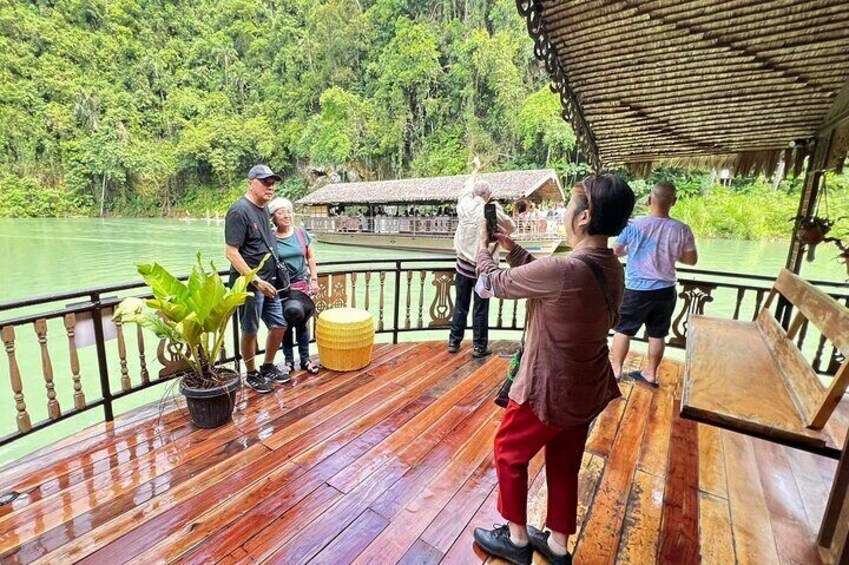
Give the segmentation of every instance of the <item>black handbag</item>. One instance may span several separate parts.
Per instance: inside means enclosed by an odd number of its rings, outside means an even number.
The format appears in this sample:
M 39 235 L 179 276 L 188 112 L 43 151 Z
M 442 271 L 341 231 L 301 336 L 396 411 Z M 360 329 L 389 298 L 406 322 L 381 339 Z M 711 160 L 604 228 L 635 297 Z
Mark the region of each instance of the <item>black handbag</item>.
M 506 409 L 509 402 L 509 394 L 519 369 L 524 350 L 527 327 L 530 316 L 530 306 L 526 312 L 522 337 L 518 349 L 513 355 L 508 365 L 508 374 L 497 395 L 494 401 L 496 405 Z M 612 308 L 612 304 L 605 287 L 603 273 L 598 265 L 582 256 L 574 256 L 574 258 L 584 263 L 591 271 L 599 284 L 608 307 L 609 318 L 612 324 L 616 313 Z
M 288 268 L 285 263 L 279 260 L 276 253 L 272 247 L 265 239 L 264 234 L 262 238 L 275 263 L 275 273 L 273 281 L 270 281 L 277 291 L 278 295 L 281 299 L 285 299 L 289 297 L 291 285 L 291 280 Z

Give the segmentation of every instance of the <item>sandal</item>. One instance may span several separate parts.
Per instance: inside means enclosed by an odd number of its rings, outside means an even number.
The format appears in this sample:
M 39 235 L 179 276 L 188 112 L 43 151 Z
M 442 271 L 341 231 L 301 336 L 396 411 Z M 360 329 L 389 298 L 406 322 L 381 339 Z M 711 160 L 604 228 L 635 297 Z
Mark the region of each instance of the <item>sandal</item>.
M 627 375 L 635 382 L 640 382 L 645 384 L 653 388 L 659 388 L 660 384 L 655 381 L 650 381 L 645 378 L 641 371 L 632 371 Z
M 320 370 L 319 366 L 313 363 L 311 359 L 301 363 L 301 368 L 308 373 L 313 375 L 317 374 Z

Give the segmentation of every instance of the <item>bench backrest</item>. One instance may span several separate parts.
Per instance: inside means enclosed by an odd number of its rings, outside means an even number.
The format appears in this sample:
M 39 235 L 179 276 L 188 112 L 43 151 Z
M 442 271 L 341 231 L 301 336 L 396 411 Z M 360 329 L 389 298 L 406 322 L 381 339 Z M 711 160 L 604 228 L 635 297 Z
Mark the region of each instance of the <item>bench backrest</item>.
M 789 390 L 793 391 L 798 410 L 803 416 L 809 428 L 821 429 L 826 423 L 849 386 L 849 310 L 827 294 L 785 268 L 778 276 L 772 291 L 757 320 L 759 329 L 782 372 Z M 818 328 L 824 338 L 833 344 L 847 359 L 839 368 L 827 390 L 823 387 L 818 378 L 793 341 L 798 331 L 806 320 Z M 770 308 L 777 293 L 786 298 L 796 309 L 797 313 L 786 333 L 770 313 Z

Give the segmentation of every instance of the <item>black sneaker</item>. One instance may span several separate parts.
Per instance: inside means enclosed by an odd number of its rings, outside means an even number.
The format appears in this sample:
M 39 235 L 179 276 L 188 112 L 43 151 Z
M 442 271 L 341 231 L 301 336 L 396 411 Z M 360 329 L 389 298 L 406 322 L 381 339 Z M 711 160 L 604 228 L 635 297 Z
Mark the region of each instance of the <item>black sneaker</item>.
M 459 344 L 455 343 L 449 342 L 448 349 L 447 348 L 448 353 L 455 354 L 459 352 L 460 346 Z
M 258 393 L 263 394 L 270 393 L 273 389 L 273 385 L 264 378 L 258 371 L 254 370 L 255 371 L 249 371 L 246 376 L 246 382 L 248 386 Z
M 277 366 L 272 363 L 266 363 L 260 366 L 260 375 L 267 379 L 269 381 L 281 384 L 288 383 L 291 379 L 290 372 L 282 370 Z
M 480 358 L 485 357 L 492 354 L 492 350 L 487 347 L 475 347 L 473 351 L 473 357 Z
M 554 554 L 548 544 L 548 539 L 551 534 L 549 531 L 544 532 L 530 525 L 527 528 L 531 546 L 546 558 L 551 565 L 572 565 L 572 555 L 567 552 L 565 555 L 558 555 Z
M 516 565 L 529 565 L 532 563 L 533 549 L 530 543 L 522 547 L 514 545 L 510 539 L 509 528 L 506 524 L 502 526 L 497 526 L 492 530 L 487 530 L 480 528 L 476 528 L 474 532 L 474 537 L 475 541 L 483 550 L 489 554 L 503 559 Z

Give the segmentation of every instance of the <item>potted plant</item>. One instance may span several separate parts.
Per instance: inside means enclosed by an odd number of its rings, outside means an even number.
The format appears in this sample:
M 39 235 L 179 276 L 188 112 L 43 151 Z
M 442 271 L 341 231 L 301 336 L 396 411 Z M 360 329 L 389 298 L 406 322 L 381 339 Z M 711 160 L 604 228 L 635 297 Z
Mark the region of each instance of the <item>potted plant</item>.
M 215 364 L 223 349 L 228 322 L 238 307 L 243 304 L 250 294 L 245 290 L 262 265 L 248 274 L 238 277 L 230 289 L 226 288 L 214 265 L 210 263 L 211 270 L 206 272 L 199 252 L 188 281 L 182 282 L 157 263 L 138 265 L 138 272 L 153 291 L 154 298 L 145 300 L 131 297 L 121 301 L 112 319 L 137 324 L 152 331 L 157 337 L 169 341 L 186 366 L 180 378 L 180 392 L 186 397 L 187 405 L 193 423 L 202 428 L 218 427 L 230 420 L 235 404 L 236 391 L 241 384 L 239 373 Z

